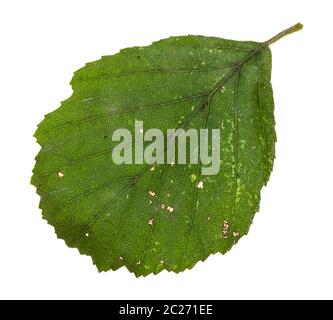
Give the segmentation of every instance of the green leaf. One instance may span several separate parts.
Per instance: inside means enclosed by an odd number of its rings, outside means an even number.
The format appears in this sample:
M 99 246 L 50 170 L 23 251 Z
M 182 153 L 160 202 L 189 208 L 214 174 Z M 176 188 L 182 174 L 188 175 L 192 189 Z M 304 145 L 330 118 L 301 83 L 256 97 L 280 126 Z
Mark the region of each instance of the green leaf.
M 37 156 L 32 181 L 41 197 L 40 207 L 44 218 L 54 227 L 58 237 L 65 240 L 67 246 L 78 248 L 81 253 L 91 256 L 99 271 L 115 270 L 124 265 L 138 276 L 165 270 L 179 272 L 192 267 L 198 262 L 217 252 L 225 253 L 247 232 L 259 207 L 260 190 L 267 182 L 273 166 L 275 140 L 272 87 L 270 82 L 271 66 L 271 53 L 268 46 L 283 36 L 301 29 L 301 24 L 297 24 L 264 43 L 232 40 L 200 36 L 173 37 L 156 42 L 149 46 L 124 49 L 112 56 L 105 56 L 75 72 L 72 82 L 73 94 L 58 109 L 47 115 L 34 134 L 42 148 Z M 170 128 L 221 128 L 221 167 L 218 175 L 206 176 L 201 175 L 202 164 L 182 165 L 149 165 L 145 164 L 117 165 L 112 161 L 112 150 L 118 143 L 111 140 L 112 132 L 119 128 L 127 128 L 133 131 L 135 119 L 143 121 L 145 128 L 158 128 L 165 132 Z

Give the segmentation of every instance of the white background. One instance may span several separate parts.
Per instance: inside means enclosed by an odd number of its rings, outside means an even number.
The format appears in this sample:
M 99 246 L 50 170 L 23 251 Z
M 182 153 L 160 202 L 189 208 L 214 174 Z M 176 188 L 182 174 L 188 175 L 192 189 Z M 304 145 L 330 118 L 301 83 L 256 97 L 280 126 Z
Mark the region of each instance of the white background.
M 0 245 L 0 298 L 46 299 L 214 299 L 333 298 L 333 280 L 332 139 L 333 116 L 332 93 L 332 1 L 210 1 L 175 1 L 117 1 L 81 0 L 63 1 L 11 0 L 0 3 L 0 89 L 1 152 Z M 39 147 L 32 136 L 43 115 L 53 110 L 72 93 L 69 83 L 73 72 L 89 61 L 98 59 L 102 55 L 112 54 L 124 47 L 148 44 L 155 40 L 173 35 L 199 34 L 242 40 L 264 40 L 299 21 L 304 24 L 304 29 L 272 45 L 273 57 L 273 82 L 275 100 L 278 141 L 275 167 L 269 183 L 262 193 L 261 210 L 256 216 L 249 235 L 245 237 L 225 256 L 217 254 L 189 271 L 177 275 L 163 271 L 160 275 L 137 279 L 124 268 L 117 271 L 99 274 L 88 257 L 79 255 L 77 250 L 67 248 L 62 240 L 57 240 L 52 227 L 42 220 L 38 207 L 39 199 L 29 181 Z

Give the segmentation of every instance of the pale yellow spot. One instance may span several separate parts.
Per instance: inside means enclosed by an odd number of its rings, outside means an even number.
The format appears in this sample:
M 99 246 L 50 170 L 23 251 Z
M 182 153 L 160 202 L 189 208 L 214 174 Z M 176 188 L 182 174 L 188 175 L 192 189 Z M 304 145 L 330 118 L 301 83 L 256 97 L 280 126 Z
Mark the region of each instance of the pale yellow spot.
M 167 209 L 168 212 L 172 213 L 174 210 L 174 208 L 170 206 L 168 206 Z
M 225 239 L 229 236 L 228 235 L 229 224 L 227 220 L 224 220 L 222 230 L 222 234 L 224 239 Z
M 200 181 L 197 185 L 198 190 L 199 189 L 203 189 L 204 185 L 203 186 L 203 181 Z
M 189 177 L 191 177 L 191 181 L 193 182 L 196 181 L 197 177 L 195 174 L 193 174 Z

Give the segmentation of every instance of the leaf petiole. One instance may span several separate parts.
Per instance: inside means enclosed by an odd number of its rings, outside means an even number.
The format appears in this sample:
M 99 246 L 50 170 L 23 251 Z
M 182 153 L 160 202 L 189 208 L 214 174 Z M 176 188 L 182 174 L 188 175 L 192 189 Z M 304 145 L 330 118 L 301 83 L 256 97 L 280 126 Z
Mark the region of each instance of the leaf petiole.
M 304 26 L 300 23 L 297 23 L 291 27 L 284 30 L 265 42 L 265 45 L 269 46 L 270 45 L 274 43 L 285 36 L 286 36 L 295 32 L 300 31 L 303 27 Z

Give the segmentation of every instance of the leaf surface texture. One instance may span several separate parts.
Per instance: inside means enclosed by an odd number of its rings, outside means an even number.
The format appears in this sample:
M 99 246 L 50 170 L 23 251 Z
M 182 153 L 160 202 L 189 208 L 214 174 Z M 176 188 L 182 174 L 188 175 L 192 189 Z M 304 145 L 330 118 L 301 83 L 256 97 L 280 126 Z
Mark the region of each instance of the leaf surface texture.
M 37 157 L 32 179 L 41 198 L 40 206 L 44 218 L 54 227 L 58 237 L 65 240 L 68 246 L 78 248 L 81 253 L 91 256 L 99 271 L 105 271 L 125 266 L 138 276 L 167 270 L 177 272 L 193 267 L 198 262 L 217 252 L 225 253 L 247 232 L 259 207 L 260 190 L 267 182 L 273 166 L 275 139 L 272 90 L 270 81 L 271 69 L 271 53 L 269 47 L 258 42 L 236 41 L 200 36 L 184 36 L 165 39 L 144 47 L 127 48 L 114 55 L 89 63 L 75 73 L 71 83 L 74 93 L 41 122 L 35 135 L 42 148 Z M 144 121 L 144 129 L 159 128 L 165 133 L 168 128 L 221 129 L 221 166 L 218 175 L 201 176 L 201 164 L 149 165 L 145 164 L 115 165 L 111 157 L 114 146 L 118 144 L 111 139 L 112 132 L 119 128 L 127 128 L 134 134 L 134 120 Z

